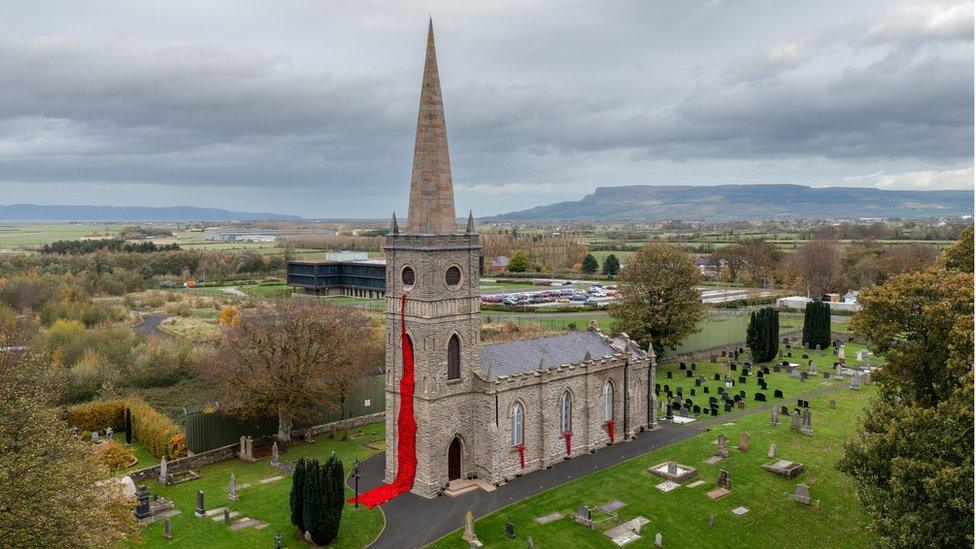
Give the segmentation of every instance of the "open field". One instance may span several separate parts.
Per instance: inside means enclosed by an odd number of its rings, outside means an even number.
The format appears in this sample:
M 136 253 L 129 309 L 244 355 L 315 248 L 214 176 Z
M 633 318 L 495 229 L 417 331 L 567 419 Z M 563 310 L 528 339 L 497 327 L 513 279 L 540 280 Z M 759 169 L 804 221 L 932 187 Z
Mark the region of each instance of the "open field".
M 53 224 L 8 224 L 0 225 L 0 251 L 6 252 L 19 251 L 26 249 L 34 248 L 60 240 L 75 240 L 89 237 L 116 236 L 126 224 L 51 223 Z
M 181 513 L 172 518 L 173 539 L 168 541 L 163 538 L 163 522 L 158 522 L 141 530 L 144 547 L 204 547 L 208 548 L 275 547 L 274 534 L 280 531 L 287 547 L 308 547 L 305 542 L 298 539 L 296 530 L 290 523 L 289 495 L 291 486 L 290 475 L 269 466 L 269 458 L 252 463 L 234 459 L 200 468 L 201 479 L 173 486 L 163 486 L 153 479 L 146 483 L 150 491 L 173 501 Z M 362 427 L 363 434 L 347 441 L 329 439 L 323 434 L 312 444 L 296 442 L 282 454 L 282 461 L 294 461 L 303 456 L 315 457 L 324 462 L 333 451 L 343 462 L 346 473 L 350 471 L 354 458 L 362 460 L 381 451 L 366 445 L 384 440 L 384 423 Z M 330 547 L 362 548 L 379 535 L 384 523 L 381 510 L 345 505 L 339 537 Z M 244 516 L 270 523 L 264 529 L 246 528 L 232 532 L 223 522 L 222 513 L 217 521 L 194 516 L 196 490 L 204 491 L 206 509 L 212 509 L 223 506 Z M 228 502 L 227 495 L 230 473 L 235 473 L 238 484 L 239 502 Z M 263 484 L 259 481 L 279 475 L 285 478 Z M 129 545 L 135 547 L 138 542 L 132 541 Z M 347 489 L 347 497 L 353 492 Z
M 617 499 L 626 505 L 618 511 L 620 522 L 643 516 L 649 520 L 634 547 L 652 547 L 655 534 L 661 532 L 665 547 L 776 547 L 780 548 L 843 547 L 869 547 L 877 539 L 865 526 L 865 518 L 851 481 L 834 467 L 842 451 L 844 441 L 854 437 L 858 417 L 876 392 L 873 387 L 858 391 L 843 390 L 810 399 L 815 434 L 811 438 L 790 430 L 788 417 L 776 428 L 770 426 L 768 412 L 763 411 L 711 426 L 711 431 L 600 471 L 512 505 L 476 521 L 475 532 L 486 547 L 524 548 L 530 535 L 537 547 L 616 547 L 600 529 L 590 530 L 570 518 L 581 504 L 594 507 Z M 691 489 L 688 482 L 668 494 L 653 488 L 664 480 L 647 472 L 647 468 L 669 460 L 695 467 L 703 484 Z M 775 461 L 766 457 L 769 443 L 777 444 L 776 458 L 802 462 L 806 470 L 790 481 L 761 469 L 759 465 Z M 715 487 L 720 468 L 730 472 L 733 490 L 729 495 L 713 500 L 704 495 Z M 712 466 L 703 461 L 714 452 L 716 435 L 720 432 L 729 436 L 729 457 Z M 806 483 L 819 506 L 804 506 L 786 497 L 798 483 Z M 466 547 L 457 530 L 432 545 L 437 548 Z M 741 432 L 748 432 L 752 438 L 748 453 L 735 449 Z M 557 511 L 565 516 L 543 526 L 533 519 Z M 517 539 L 509 540 L 504 535 L 506 521 L 516 525 Z M 741 505 L 749 510 L 741 517 L 730 512 Z M 837 410 L 829 410 L 828 400 L 837 400 Z M 714 515 L 714 526 L 708 523 Z

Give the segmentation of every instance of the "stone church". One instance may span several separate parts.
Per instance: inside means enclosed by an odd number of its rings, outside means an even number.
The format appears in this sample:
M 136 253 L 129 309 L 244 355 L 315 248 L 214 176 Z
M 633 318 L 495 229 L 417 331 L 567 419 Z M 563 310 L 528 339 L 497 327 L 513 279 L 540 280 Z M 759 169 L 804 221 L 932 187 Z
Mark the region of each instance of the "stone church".
M 631 438 L 636 432 L 657 427 L 654 391 L 655 359 L 624 335 L 612 339 L 593 326 L 585 330 L 547 337 L 485 345 L 480 343 L 481 325 L 479 279 L 481 247 L 471 214 L 463 231 L 459 230 L 454 205 L 452 177 L 432 26 L 428 32 L 407 219 L 401 228 L 394 214 L 391 230 L 385 241 L 386 263 L 386 483 L 395 482 L 399 467 L 415 467 L 411 491 L 425 497 L 437 496 L 453 482 L 476 478 L 494 484 Z M 401 424 L 410 425 L 401 395 L 412 393 L 416 433 L 400 452 Z M 404 379 L 404 353 L 410 353 L 413 377 Z M 407 444 L 415 444 L 413 460 Z

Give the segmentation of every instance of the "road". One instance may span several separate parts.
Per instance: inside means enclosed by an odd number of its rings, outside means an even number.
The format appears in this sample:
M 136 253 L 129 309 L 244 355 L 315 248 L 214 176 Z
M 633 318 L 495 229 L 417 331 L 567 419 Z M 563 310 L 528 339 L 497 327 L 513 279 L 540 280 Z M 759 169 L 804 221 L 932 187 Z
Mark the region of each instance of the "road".
M 134 331 L 141 334 L 162 337 L 171 337 L 171 336 L 159 328 L 160 323 L 170 317 L 160 314 L 156 314 L 154 315 L 143 315 L 141 322 L 133 327 Z
M 714 425 L 747 415 L 767 412 L 774 406 L 781 406 L 785 400 L 775 400 L 749 409 L 682 425 L 665 423 L 656 431 L 639 433 L 634 440 L 615 444 L 598 451 L 555 464 L 551 469 L 535 471 L 501 486 L 493 492 L 478 490 L 453 498 L 445 496 L 428 499 L 409 493 L 401 495 L 382 506 L 386 523 L 384 530 L 369 548 L 382 549 L 396 549 L 421 547 L 463 526 L 465 513 L 470 509 L 477 518 L 507 506 L 586 475 L 697 435 Z M 385 454 L 381 453 L 362 462 L 360 466 L 360 491 L 364 492 L 381 484 L 384 476 Z M 846 389 L 847 385 L 839 384 L 790 397 L 806 399 Z

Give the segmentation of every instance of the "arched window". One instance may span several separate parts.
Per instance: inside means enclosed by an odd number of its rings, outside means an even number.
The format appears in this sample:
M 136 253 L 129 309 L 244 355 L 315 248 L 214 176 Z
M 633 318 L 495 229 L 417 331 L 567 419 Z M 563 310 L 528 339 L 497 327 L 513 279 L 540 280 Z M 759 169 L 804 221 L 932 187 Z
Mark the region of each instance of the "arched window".
M 450 339 L 448 347 L 448 379 L 460 379 L 460 341 L 458 336 L 455 333 Z
M 608 380 L 604 389 L 604 416 L 605 421 L 609 421 L 613 420 L 613 411 L 614 389 L 612 381 Z
M 561 432 L 566 433 L 571 432 L 572 428 L 572 398 L 568 390 L 562 394 L 560 405 L 560 420 Z
M 511 415 L 512 427 L 512 431 L 511 435 L 512 445 L 515 446 L 522 444 L 524 439 L 524 411 L 521 402 L 516 402 L 513 407 Z

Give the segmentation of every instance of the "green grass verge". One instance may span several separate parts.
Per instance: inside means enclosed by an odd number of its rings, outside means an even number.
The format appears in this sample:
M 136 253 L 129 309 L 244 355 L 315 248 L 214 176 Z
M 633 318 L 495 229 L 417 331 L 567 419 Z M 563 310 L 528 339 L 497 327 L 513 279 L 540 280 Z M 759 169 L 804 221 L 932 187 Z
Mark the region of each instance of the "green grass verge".
M 290 523 L 289 495 L 291 486 L 290 476 L 274 482 L 260 485 L 259 480 L 282 474 L 279 470 L 270 468 L 267 458 L 251 464 L 234 459 L 201 468 L 201 479 L 173 486 L 164 486 L 152 479 L 146 483 L 150 491 L 172 500 L 181 513 L 172 518 L 173 539 L 168 541 L 163 538 L 163 523 L 159 522 L 141 529 L 141 536 L 145 547 L 194 547 L 207 548 L 274 547 L 274 534 L 281 531 L 287 547 L 309 547 L 306 543 L 298 538 L 296 530 Z M 283 460 L 293 461 L 303 456 L 313 456 L 324 462 L 333 450 L 343 462 L 348 474 L 354 458 L 363 459 L 379 452 L 366 444 L 384 439 L 384 423 L 363 426 L 363 436 L 346 441 L 328 439 L 321 434 L 314 444 L 296 443 L 281 455 Z M 384 520 L 380 510 L 347 505 L 344 509 L 339 538 L 329 547 L 346 548 L 363 548 L 376 538 L 383 529 Z M 225 506 L 246 516 L 268 522 L 269 526 L 259 530 L 253 528 L 231 531 L 223 522 L 194 516 L 196 490 L 203 490 L 207 509 Z M 238 488 L 239 502 L 227 501 L 229 475 L 234 472 L 239 486 L 250 484 L 247 488 Z M 138 540 L 129 540 L 128 545 L 137 546 Z
M 643 515 L 650 520 L 635 547 L 651 547 L 656 532 L 661 532 L 666 547 L 756 547 L 797 548 L 870 547 L 877 539 L 866 527 L 864 513 L 850 479 L 834 468 L 845 442 L 855 436 L 856 420 L 876 392 L 873 387 L 857 392 L 846 390 L 811 399 L 815 436 L 808 437 L 790 430 L 787 421 L 773 429 L 766 411 L 733 420 L 734 425 L 716 425 L 706 433 L 594 473 L 505 508 L 476 521 L 475 532 L 486 547 L 524 548 L 529 535 L 538 547 L 616 547 L 600 530 L 590 530 L 570 519 L 580 504 L 595 506 L 617 499 L 627 505 L 618 511 L 621 522 Z M 696 488 L 682 487 L 666 494 L 653 488 L 664 480 L 648 473 L 646 469 L 669 459 L 698 468 L 698 478 L 706 482 Z M 770 442 L 777 444 L 777 458 L 803 462 L 807 470 L 795 479 L 787 480 L 760 469 L 761 464 L 774 461 L 766 457 Z M 709 499 L 705 494 L 714 488 L 720 468 L 730 471 L 734 491 L 718 500 Z M 714 450 L 717 433 L 724 432 L 730 439 L 730 457 L 712 466 L 703 462 Z M 820 507 L 799 505 L 786 497 L 799 482 L 810 486 L 812 498 L 820 501 Z M 433 544 L 436 548 L 467 547 L 456 530 Z M 751 449 L 740 453 L 735 447 L 741 432 L 750 432 Z M 560 511 L 565 517 L 542 526 L 533 518 Z M 510 541 L 504 536 L 505 522 L 513 522 L 519 538 Z M 736 516 L 730 511 L 742 505 L 750 510 L 743 516 Z M 828 400 L 837 400 L 837 409 L 828 411 Z M 715 516 L 714 526 L 709 525 L 709 516 Z

